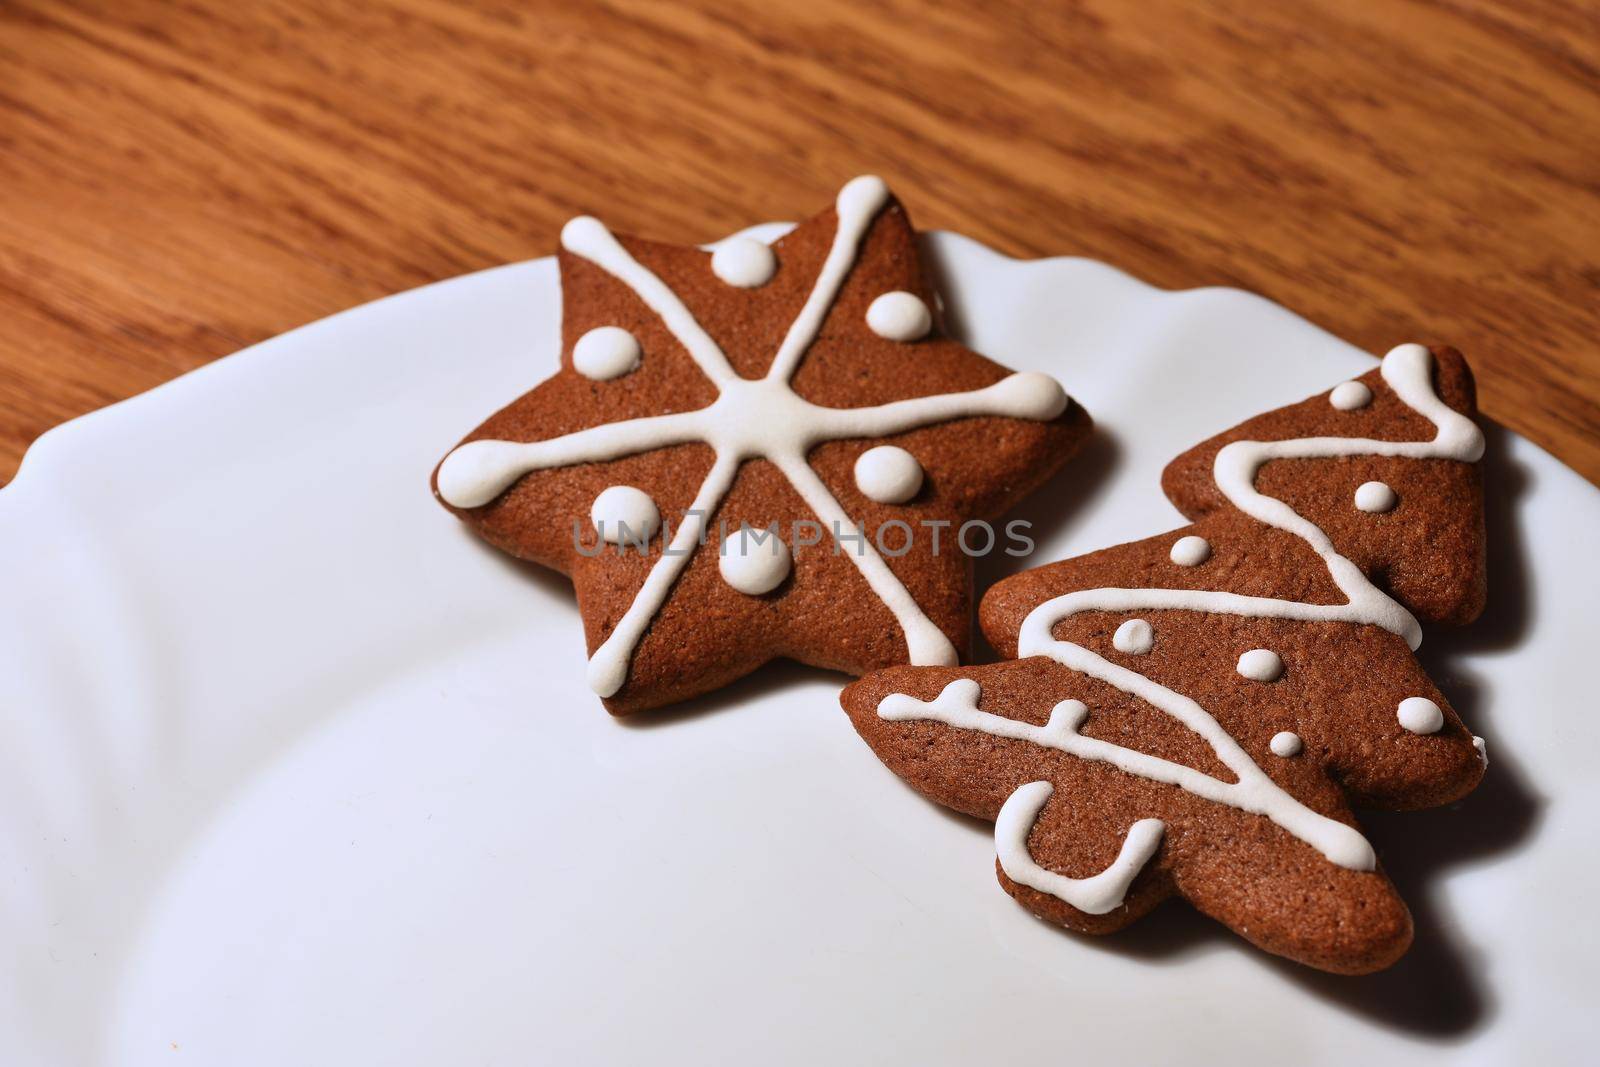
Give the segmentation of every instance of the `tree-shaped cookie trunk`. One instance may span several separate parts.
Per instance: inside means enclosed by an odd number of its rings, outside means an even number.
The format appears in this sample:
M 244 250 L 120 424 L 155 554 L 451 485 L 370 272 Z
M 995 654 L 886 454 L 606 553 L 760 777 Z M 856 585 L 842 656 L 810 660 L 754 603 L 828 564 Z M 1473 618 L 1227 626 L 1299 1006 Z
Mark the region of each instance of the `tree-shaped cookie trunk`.
M 1479 433 L 1470 370 L 1454 350 L 1405 345 L 1388 353 L 1381 368 L 1309 400 L 1255 418 L 1177 458 L 1162 476 L 1167 495 L 1193 524 L 1164 534 L 1028 571 L 996 585 L 979 609 L 984 633 L 1009 662 L 966 668 L 894 668 L 848 687 L 841 700 L 861 735 L 894 771 L 931 800 L 995 822 L 1001 885 L 1033 913 L 1082 932 L 1114 932 L 1176 893 L 1265 950 L 1337 973 L 1366 973 L 1392 964 L 1410 944 L 1411 918 L 1352 817 L 1352 807 L 1410 809 L 1451 802 L 1473 789 L 1486 766 L 1481 747 L 1412 657 L 1424 622 L 1466 623 L 1481 611 L 1485 590 Z

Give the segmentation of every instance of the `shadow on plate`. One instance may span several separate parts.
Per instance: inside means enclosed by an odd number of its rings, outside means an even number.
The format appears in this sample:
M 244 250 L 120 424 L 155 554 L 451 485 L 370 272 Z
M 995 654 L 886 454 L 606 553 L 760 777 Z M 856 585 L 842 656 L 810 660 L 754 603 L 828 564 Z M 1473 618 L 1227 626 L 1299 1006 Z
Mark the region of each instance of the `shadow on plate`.
M 1505 854 L 1526 845 L 1539 821 L 1545 799 L 1532 791 L 1514 755 L 1495 744 L 1492 684 L 1463 665 L 1461 657 L 1513 647 L 1524 637 L 1536 595 L 1521 532 L 1517 503 L 1528 489 L 1528 474 L 1506 453 L 1506 432 L 1486 423 L 1485 500 L 1490 589 L 1487 611 L 1475 624 L 1455 631 L 1431 628 L 1418 657 L 1471 729 L 1487 738 L 1491 768 L 1477 792 L 1443 812 L 1362 812 L 1363 826 L 1414 917 L 1416 934 L 1411 951 L 1390 970 L 1363 978 L 1329 975 L 1260 952 L 1180 902 L 1169 902 L 1119 935 L 1079 940 L 1099 950 L 1168 964 L 1224 945 L 1256 955 L 1263 964 L 1322 999 L 1382 1026 L 1442 1041 L 1461 1040 L 1484 1026 L 1496 1010 L 1485 962 L 1474 951 L 1437 890 L 1437 880 L 1449 867 Z M 1079 509 L 1091 504 L 1119 467 L 1122 449 L 1112 434 L 1102 429 L 1087 443 L 1084 452 L 1007 517 L 1030 521 L 1035 540 L 1046 543 Z M 843 685 L 844 675 L 778 659 L 729 686 L 670 707 L 617 720 L 627 729 L 656 729 L 760 701 L 773 692 L 814 681 Z M 507 556 L 471 538 L 531 583 L 570 605 L 570 582 L 555 572 Z M 975 562 L 975 594 L 1038 561 L 996 555 Z M 992 825 L 930 805 L 933 809 L 979 834 L 992 835 Z M 988 662 L 997 657 L 978 634 L 975 661 Z
M 1018 507 L 1006 513 L 1003 521 L 1028 521 L 1028 533 L 1037 543 L 1046 543 L 1082 509 L 1089 506 L 1111 480 L 1121 460 L 1122 448 L 1109 432 L 1099 431 L 1086 442 L 1082 451 Z M 792 685 L 811 680 L 829 679 L 835 689 L 825 702 L 838 712 L 836 692 L 852 680 L 849 675 L 805 665 L 788 659 L 776 659 L 734 683 L 680 703 L 619 718 L 619 722 L 631 728 L 652 728 L 694 719 L 733 706 L 751 703 Z M 564 575 L 541 565 L 513 557 L 488 544 L 463 526 L 460 534 L 499 565 L 566 607 L 572 618 L 572 625 L 581 631 L 582 624 L 576 609 L 571 581 Z M 983 591 L 1002 578 L 1040 563 L 1033 557 L 1011 557 L 998 552 L 975 561 L 972 624 L 974 647 L 973 662 L 990 662 L 998 657 L 975 626 L 976 604 Z
M 731 707 L 758 703 L 773 693 L 811 681 L 832 680 L 836 690 L 850 681 L 847 676 L 784 659 L 769 662 L 748 675 L 714 691 L 669 706 L 614 718 L 614 722 L 628 729 L 647 730 L 671 726 L 710 715 Z M 582 644 L 582 621 L 576 607 L 572 583 L 566 575 L 537 563 L 513 557 L 490 545 L 463 526 L 461 535 L 510 573 L 538 589 L 570 616 L 577 646 Z M 594 697 L 592 711 L 598 714 L 604 714 L 599 698 Z M 581 670 L 581 661 L 574 661 L 573 670 Z
M 1027 533 L 1037 544 L 1047 544 L 1081 512 L 1092 505 L 1110 484 L 1121 466 L 1125 450 L 1112 430 L 1098 426 L 1078 454 L 1039 489 L 1003 517 L 1004 524 L 1019 521 L 1028 522 Z M 1016 557 L 996 552 L 974 560 L 974 609 L 984 593 L 1004 578 L 1055 560 L 1035 555 Z M 993 662 L 1001 658 L 974 624 L 974 663 Z
M 1519 503 L 1529 489 L 1528 473 L 1508 455 L 1506 431 L 1485 421 L 1488 447 L 1484 464 L 1489 586 L 1488 607 L 1477 623 L 1458 629 L 1430 628 L 1417 656 L 1471 730 L 1487 738 L 1489 766 L 1479 789 L 1460 802 L 1438 811 L 1361 813 L 1362 822 L 1387 871 L 1412 910 L 1417 934 L 1412 949 L 1397 965 L 1381 974 L 1355 979 L 1327 976 L 1282 964 L 1302 984 L 1334 1003 L 1396 1029 L 1441 1039 L 1466 1037 L 1486 1024 L 1496 1012 L 1495 994 L 1490 982 L 1491 964 L 1471 946 L 1471 933 L 1451 914 L 1437 887 L 1438 877 L 1448 868 L 1504 856 L 1525 847 L 1535 834 L 1546 800 L 1531 787 L 1514 754 L 1495 743 L 1494 714 L 1506 705 L 1490 679 L 1472 673 L 1462 663 L 1463 656 L 1512 648 L 1523 639 L 1537 595 L 1522 536 Z
M 473 532 L 463 523 L 458 530 L 462 538 L 499 565 L 570 609 L 574 625 L 582 627 L 576 608 L 572 583 L 565 574 L 536 563 L 513 556 L 491 545 Z
M 827 687 L 819 694 L 820 714 L 836 713 L 843 729 L 850 729 L 837 703 L 837 692 L 852 680 L 847 675 L 785 659 L 778 659 L 769 662 L 748 675 L 714 691 L 672 705 L 617 718 L 616 722 L 625 728 L 645 731 L 673 726 L 732 708 L 759 704 L 773 693 L 811 683 L 827 683 Z
M 1081 937 L 1041 920 L 1039 925 L 1092 949 L 1169 966 L 1211 951 L 1250 952 L 1261 964 L 1321 999 L 1377 1025 L 1441 1043 L 1458 1043 L 1486 1025 L 1496 1012 L 1496 996 L 1489 982 L 1490 964 L 1471 945 L 1471 934 L 1450 912 L 1437 883 L 1448 868 L 1505 856 L 1526 846 L 1535 833 L 1546 800 L 1531 789 L 1514 754 L 1495 744 L 1493 685 L 1461 664 L 1462 656 L 1514 647 L 1524 636 L 1536 594 L 1526 559 L 1517 506 L 1528 488 L 1526 472 L 1505 453 L 1506 432 L 1490 424 L 1485 473 L 1490 586 L 1488 608 L 1480 621 L 1458 630 L 1430 629 L 1418 657 L 1470 728 L 1488 738 L 1489 770 L 1476 792 L 1449 808 L 1414 812 L 1361 812 L 1362 825 L 1414 917 L 1416 938 L 1408 954 L 1386 972 L 1360 977 L 1330 975 L 1261 952 L 1179 900 L 1170 900 L 1124 931 L 1105 937 Z M 993 824 L 930 805 L 951 821 L 990 838 Z

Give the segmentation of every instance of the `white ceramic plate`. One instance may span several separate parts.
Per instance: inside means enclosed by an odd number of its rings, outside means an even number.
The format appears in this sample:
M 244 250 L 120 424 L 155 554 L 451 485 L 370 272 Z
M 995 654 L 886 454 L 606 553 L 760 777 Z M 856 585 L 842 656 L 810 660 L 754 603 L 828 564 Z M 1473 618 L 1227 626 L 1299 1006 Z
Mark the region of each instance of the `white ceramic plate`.
M 1598 944 L 1591 918 L 1600 722 L 1589 682 L 1600 618 L 1594 550 L 1600 494 L 1524 439 L 1490 434 L 1491 611 L 1470 630 L 1430 634 L 1422 656 L 1492 758 L 1484 786 L 1455 810 L 1370 818 L 1369 831 L 1419 921 L 1415 949 L 1389 974 L 1362 979 L 1328 977 L 1268 957 L 1174 903 L 1121 937 L 1085 940 L 1033 920 L 996 886 L 989 829 L 926 804 L 877 763 L 835 704 L 841 677 L 783 665 L 674 713 L 613 721 L 585 688 L 581 630 L 566 582 L 487 550 L 429 498 L 429 468 L 466 429 L 555 368 L 559 308 L 555 264 L 549 259 L 481 273 L 374 303 L 280 337 L 45 435 L 0 498 L 0 1032 L 5 1064 L 307 1064 L 993 1062 L 1560 1062 L 1590 1050 Z M 1014 367 L 1055 373 L 1098 419 L 1099 441 L 1030 504 L 1044 561 L 1168 529 L 1180 521 L 1156 484 L 1163 463 L 1210 434 L 1371 367 L 1371 359 L 1266 301 L 1227 289 L 1166 293 L 1088 260 L 1010 261 L 955 235 L 929 237 L 957 323 L 972 346 Z

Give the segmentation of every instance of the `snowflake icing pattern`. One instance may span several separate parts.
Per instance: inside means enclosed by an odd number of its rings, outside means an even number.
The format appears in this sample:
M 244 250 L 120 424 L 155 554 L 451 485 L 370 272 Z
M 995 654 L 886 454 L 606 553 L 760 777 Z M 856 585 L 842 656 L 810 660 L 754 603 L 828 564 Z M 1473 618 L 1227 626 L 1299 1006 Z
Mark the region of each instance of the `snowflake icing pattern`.
M 716 456 L 682 520 L 620 620 L 590 658 L 587 680 L 598 696 L 611 697 L 626 683 L 634 652 L 662 608 L 745 461 L 764 459 L 773 464 L 838 544 L 898 624 L 912 664 L 954 664 L 958 651 L 865 538 L 838 538 L 839 531 L 856 529 L 840 502 L 807 460 L 811 449 L 826 442 L 887 436 L 960 419 L 995 416 L 1044 422 L 1060 417 L 1071 402 L 1058 383 L 1045 374 L 1016 372 L 982 389 L 917 397 L 860 408 L 825 407 L 806 400 L 791 389 L 791 379 L 816 339 L 857 259 L 864 236 L 891 197 L 885 183 L 870 175 L 847 182 L 836 199 L 837 222 L 830 248 L 801 309 L 791 323 L 764 376 L 752 380 L 737 373 L 725 353 L 672 288 L 635 258 L 597 218 L 578 217 L 563 227 L 562 246 L 625 285 L 654 313 L 717 391 L 715 402 L 696 410 L 630 418 L 539 441 L 473 440 L 451 451 L 436 473 L 439 496 L 454 508 L 471 509 L 491 503 L 529 472 L 609 461 L 690 442 L 709 446 Z M 923 302 L 908 292 L 884 293 L 868 312 L 868 325 L 878 336 L 909 342 L 928 332 L 933 319 Z M 771 250 L 747 238 L 734 238 L 713 256 L 712 269 L 731 286 L 758 286 L 773 268 Z M 638 358 L 625 331 L 603 326 L 594 333 L 586 377 L 605 379 L 625 372 Z M 729 538 L 722 552 L 788 551 L 782 546 Z M 655 510 L 641 492 L 639 501 L 651 514 Z

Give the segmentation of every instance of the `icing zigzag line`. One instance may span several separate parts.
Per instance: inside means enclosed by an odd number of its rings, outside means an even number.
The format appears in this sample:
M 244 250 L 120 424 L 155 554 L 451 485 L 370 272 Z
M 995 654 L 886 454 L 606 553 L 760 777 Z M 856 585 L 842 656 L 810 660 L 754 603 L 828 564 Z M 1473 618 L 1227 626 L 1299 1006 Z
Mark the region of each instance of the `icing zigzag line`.
M 1393 348 L 1383 359 L 1381 375 L 1400 399 L 1437 427 L 1432 442 L 1402 442 L 1326 437 L 1267 442 L 1237 441 L 1220 449 L 1213 466 L 1216 483 L 1231 503 L 1257 520 L 1301 537 L 1320 555 L 1348 603 L 1324 605 L 1196 590 L 1106 588 L 1073 592 L 1042 603 L 1027 615 L 1019 632 L 1018 659 L 1039 654 L 1120 689 L 1169 714 L 1203 737 L 1239 781 L 1231 785 L 1191 768 L 1077 733 L 1089 709 L 1074 699 L 1058 704 L 1044 727 L 979 711 L 979 683 L 966 678 L 950 683 L 932 703 L 893 693 L 879 703 L 878 716 L 895 721 L 925 719 L 1035 744 L 1110 763 L 1131 774 L 1179 786 L 1194 795 L 1266 817 L 1323 854 L 1330 862 L 1354 870 L 1374 870 L 1377 860 L 1369 842 L 1353 827 L 1310 810 L 1276 784 L 1206 710 L 1192 699 L 1107 660 L 1085 647 L 1052 637 L 1055 625 L 1078 612 L 1174 609 L 1304 621 L 1332 621 L 1379 626 L 1404 638 L 1413 650 L 1420 644 L 1421 629 L 1413 615 L 1370 582 L 1356 565 L 1337 552 L 1325 532 L 1283 502 L 1256 492 L 1253 480 L 1269 459 L 1367 455 L 1474 462 L 1484 453 L 1484 439 L 1476 423 L 1445 405 L 1432 389 L 1432 353 L 1414 343 Z M 1012 875 L 1015 879 L 1081 908 L 1069 878 L 1051 888 Z M 1016 857 L 1016 820 L 1010 820 L 1004 838 L 997 823 L 997 849 Z M 1023 790 L 1034 790 L 1035 783 L 1020 788 L 1005 805 L 1009 808 Z M 1131 835 L 1118 862 L 1130 854 Z M 1152 843 L 1142 862 L 1155 852 Z

